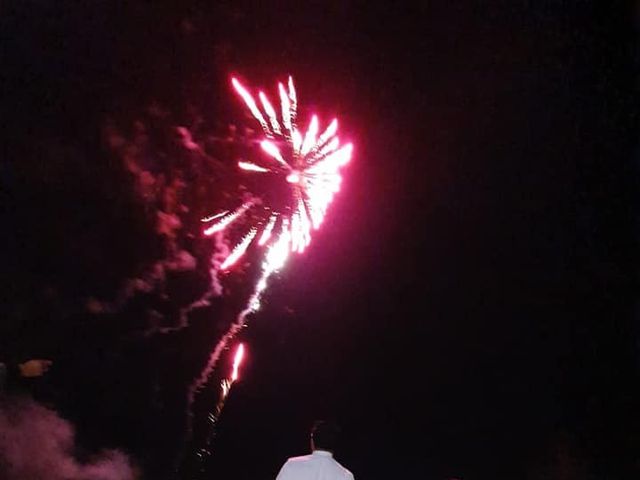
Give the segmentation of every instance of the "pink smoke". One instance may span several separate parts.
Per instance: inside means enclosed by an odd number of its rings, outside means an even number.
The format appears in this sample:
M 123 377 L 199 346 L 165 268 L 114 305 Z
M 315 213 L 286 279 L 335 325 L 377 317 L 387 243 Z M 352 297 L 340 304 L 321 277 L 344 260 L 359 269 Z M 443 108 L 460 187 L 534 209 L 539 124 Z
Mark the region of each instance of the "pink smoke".
M 4 401 L 0 409 L 0 477 L 4 480 L 135 480 L 134 471 L 129 459 L 123 452 L 116 450 L 103 450 L 86 462 L 80 462 L 74 457 L 75 443 L 75 432 L 73 426 L 53 411 L 31 400 L 26 399 L 14 400 Z

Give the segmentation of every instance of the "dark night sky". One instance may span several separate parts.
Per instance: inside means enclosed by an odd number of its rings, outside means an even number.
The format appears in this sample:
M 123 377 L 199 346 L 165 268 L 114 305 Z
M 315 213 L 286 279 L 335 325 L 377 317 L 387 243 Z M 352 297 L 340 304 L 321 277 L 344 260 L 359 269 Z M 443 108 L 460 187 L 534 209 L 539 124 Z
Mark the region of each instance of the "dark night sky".
M 181 366 L 199 363 L 214 340 L 210 327 L 223 328 L 225 315 L 196 324 L 194 332 L 121 347 L 132 312 L 112 321 L 78 318 L 69 306 L 98 291 L 105 295 L 159 248 L 143 213 L 129 209 L 130 195 L 100 133 L 109 121 L 134 122 L 151 103 L 169 110 L 176 124 L 186 123 L 195 107 L 213 131 L 238 113 L 226 82 L 231 71 L 264 88 L 289 71 L 296 77 L 301 103 L 341 118 L 341 129 L 356 143 L 355 159 L 346 172 L 344 185 L 310 251 L 292 262 L 270 290 L 267 305 L 244 333 L 250 352 L 241 382 L 235 386 L 219 428 L 209 478 L 273 478 L 285 457 L 306 452 L 308 427 L 316 416 L 336 417 L 344 428 L 344 446 L 338 457 L 360 478 L 621 478 L 638 473 L 637 452 L 640 447 L 637 306 L 637 26 L 631 11 L 599 8 L 589 2 L 495 1 L 477 2 L 432 1 L 395 6 L 381 2 L 274 2 L 268 5 L 198 2 L 5 2 L 0 8 L 1 117 L 5 139 L 2 194 L 6 280 L 1 346 L 11 359 L 45 353 L 58 362 L 49 379 L 31 386 L 37 396 L 73 420 L 86 447 L 121 446 L 148 466 L 173 445 L 162 440 L 179 430 L 183 406 L 169 401 L 159 417 L 138 417 L 156 387 L 179 398 L 190 378 Z M 43 295 L 49 307 L 31 306 Z M 113 360 L 111 350 L 125 351 Z

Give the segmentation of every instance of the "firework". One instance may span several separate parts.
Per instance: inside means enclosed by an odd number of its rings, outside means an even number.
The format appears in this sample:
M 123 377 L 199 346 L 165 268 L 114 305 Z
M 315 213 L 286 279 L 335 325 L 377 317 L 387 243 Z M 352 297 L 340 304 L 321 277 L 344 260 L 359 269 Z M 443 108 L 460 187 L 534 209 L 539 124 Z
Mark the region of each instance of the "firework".
M 256 200 L 246 201 L 232 211 L 222 211 L 201 220 L 208 225 L 203 234 L 208 236 L 223 232 L 231 225 L 247 219 L 246 233 L 231 250 L 229 255 L 219 267 L 223 271 L 232 268 L 254 243 L 260 248 L 265 249 L 258 279 L 246 306 L 239 314 L 211 353 L 207 364 L 190 389 L 190 404 L 198 390 L 206 384 L 220 356 L 230 341 L 246 323 L 247 316 L 260 308 L 262 295 L 266 288 L 269 277 L 284 266 L 291 252 L 302 253 L 310 243 L 312 230 L 318 229 L 335 194 L 339 191 L 341 180 L 340 169 L 349 162 L 354 147 L 349 143 L 341 146 L 337 136 L 338 122 L 334 118 L 319 136 L 320 123 L 316 115 L 312 115 L 307 130 L 303 136 L 297 128 L 297 96 L 292 78 L 288 78 L 287 89 L 282 83 L 278 84 L 281 112 L 280 119 L 266 95 L 260 91 L 259 97 L 265 113 L 261 112 L 250 92 L 236 79 L 232 78 L 232 85 L 264 132 L 264 137 L 260 143 L 263 155 L 249 161 L 238 162 L 239 169 L 249 175 L 264 176 L 264 182 L 275 188 L 267 189 L 268 193 Z
M 252 175 L 267 187 L 264 192 L 252 192 L 254 197 L 233 209 L 217 213 L 201 220 L 207 225 L 204 231 L 205 236 L 224 233 L 231 225 L 242 225 L 246 231 L 220 265 L 214 263 L 213 270 L 230 270 L 252 246 L 264 250 L 258 279 L 246 305 L 214 348 L 202 372 L 192 385 L 189 392 L 189 405 L 198 391 L 207 385 L 217 362 L 229 343 L 245 325 L 248 316 L 260 309 L 262 296 L 271 275 L 281 270 L 292 252 L 302 253 L 310 243 L 312 231 L 320 227 L 334 195 L 339 191 L 341 182 L 340 170 L 350 161 L 353 149 L 350 143 L 341 145 L 337 135 L 338 123 L 334 118 L 320 134 L 320 120 L 313 114 L 303 135 L 297 127 L 297 114 L 298 100 L 293 81 L 289 76 L 286 88 L 282 83 L 278 84 L 280 103 L 280 117 L 264 92 L 258 94 L 263 110 L 262 112 L 250 92 L 236 79 L 232 78 L 232 85 L 262 129 L 264 136 L 260 141 L 261 153 L 248 161 L 240 161 L 237 166 L 245 175 Z M 220 400 L 209 417 L 213 430 L 230 389 L 237 377 L 244 350 L 240 345 L 236 354 L 233 371 L 230 378 L 223 380 Z M 203 452 L 210 453 L 207 446 Z
M 264 137 L 260 143 L 263 155 L 250 161 L 239 161 L 238 168 L 249 175 L 265 175 L 264 182 L 275 182 L 278 186 L 277 193 L 261 197 L 261 202 L 246 202 L 231 212 L 226 211 L 203 219 L 208 225 L 203 234 L 210 235 L 224 231 L 227 227 L 243 218 L 251 218 L 253 223 L 248 226 L 246 235 L 238 242 L 222 265 L 222 269 L 226 270 L 235 264 L 254 242 L 260 247 L 268 248 L 265 259 L 269 258 L 269 250 L 275 247 L 278 251 L 278 263 L 284 264 L 289 252 L 303 252 L 310 243 L 312 230 L 319 228 L 335 193 L 339 191 L 341 180 L 340 169 L 349 162 L 353 148 L 351 144 L 340 145 L 337 133 L 338 124 L 336 119 L 330 122 L 326 129 L 318 136 L 320 124 L 317 115 L 312 115 L 306 132 L 302 135 L 297 126 L 297 96 L 292 78 L 290 76 L 286 88 L 281 82 L 278 86 L 281 114 L 280 119 L 264 91 L 258 94 L 263 111 L 259 107 L 253 96 L 236 78 L 232 78 L 232 85 L 264 132 Z M 271 273 L 276 269 L 268 265 L 263 265 L 263 271 Z M 287 247 L 283 247 L 283 239 L 287 239 Z

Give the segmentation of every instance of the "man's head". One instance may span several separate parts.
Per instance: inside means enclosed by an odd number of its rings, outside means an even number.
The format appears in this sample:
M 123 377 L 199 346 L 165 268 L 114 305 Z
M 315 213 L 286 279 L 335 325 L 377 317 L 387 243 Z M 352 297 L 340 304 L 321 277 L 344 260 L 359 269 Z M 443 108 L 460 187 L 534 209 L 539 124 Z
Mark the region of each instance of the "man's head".
M 339 427 L 335 423 L 326 421 L 316 421 L 311 431 L 311 446 L 312 450 L 322 450 L 332 452 L 334 452 L 336 447 L 340 431 Z

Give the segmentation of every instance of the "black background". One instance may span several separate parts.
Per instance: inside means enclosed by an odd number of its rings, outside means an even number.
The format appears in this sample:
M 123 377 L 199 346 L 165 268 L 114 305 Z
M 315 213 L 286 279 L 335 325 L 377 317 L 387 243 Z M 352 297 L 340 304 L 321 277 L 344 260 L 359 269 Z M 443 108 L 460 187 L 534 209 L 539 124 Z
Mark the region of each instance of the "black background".
M 144 213 L 131 208 L 130 194 L 99 133 L 110 118 L 134 120 L 152 103 L 163 105 L 180 124 L 196 108 L 214 130 L 241 110 L 227 83 L 231 72 L 268 91 L 289 72 L 295 76 L 302 108 L 340 117 L 342 135 L 355 143 L 354 160 L 345 172 L 343 188 L 308 253 L 291 261 L 269 292 L 267 304 L 243 335 L 250 353 L 219 425 L 215 452 L 208 466 L 210 478 L 274 478 L 285 457 L 307 452 L 307 429 L 316 417 L 335 417 L 344 427 L 344 443 L 337 457 L 360 478 L 621 478 L 638 471 L 637 254 L 637 22 L 631 9 L 580 2 L 480 1 L 476 2 L 271 2 L 257 4 L 228 2 L 5 2 L 0 8 L 0 67 L 2 78 L 4 294 L 3 347 L 11 359 L 48 354 L 56 363 L 50 378 L 31 385 L 37 395 L 75 422 L 84 447 L 121 446 L 139 460 L 154 479 L 170 474 L 164 458 L 179 451 L 186 386 L 229 316 L 200 319 L 191 331 L 137 342 L 114 360 L 109 356 L 128 332 L 130 317 L 88 320 L 69 313 L 86 295 L 106 295 L 159 248 Z M 166 394 L 161 416 L 143 415 L 158 388 Z

